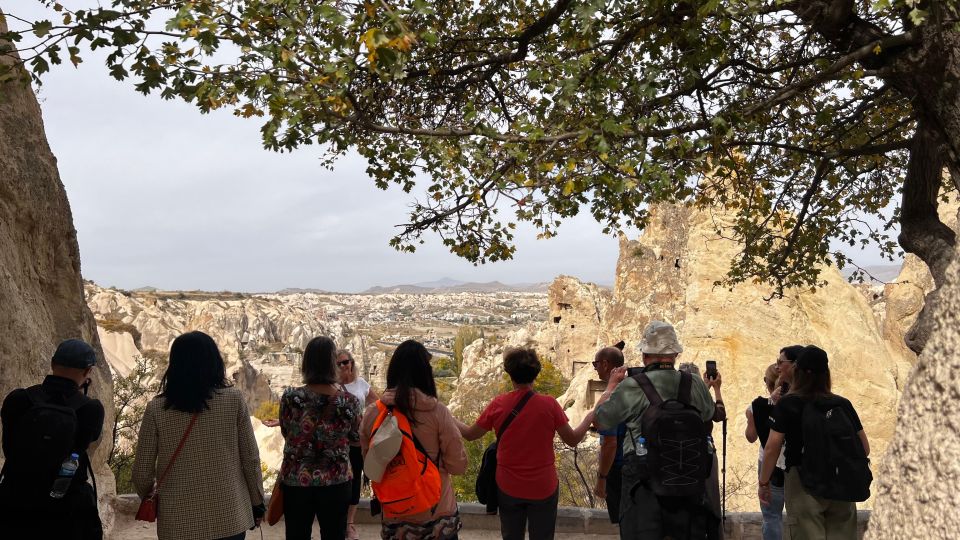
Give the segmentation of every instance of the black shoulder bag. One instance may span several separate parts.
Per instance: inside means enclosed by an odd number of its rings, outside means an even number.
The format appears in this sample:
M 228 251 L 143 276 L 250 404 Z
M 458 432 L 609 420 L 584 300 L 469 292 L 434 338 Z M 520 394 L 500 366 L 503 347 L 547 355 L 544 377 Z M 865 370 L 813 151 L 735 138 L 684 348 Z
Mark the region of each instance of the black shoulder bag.
M 497 497 L 498 489 L 496 482 L 497 454 L 498 442 L 512 422 L 533 395 L 534 391 L 528 391 L 520 400 L 503 423 L 497 435 L 497 439 L 486 448 L 483 454 L 480 469 L 477 476 L 475 487 L 478 502 L 486 505 L 488 514 L 496 514 L 498 507 Z

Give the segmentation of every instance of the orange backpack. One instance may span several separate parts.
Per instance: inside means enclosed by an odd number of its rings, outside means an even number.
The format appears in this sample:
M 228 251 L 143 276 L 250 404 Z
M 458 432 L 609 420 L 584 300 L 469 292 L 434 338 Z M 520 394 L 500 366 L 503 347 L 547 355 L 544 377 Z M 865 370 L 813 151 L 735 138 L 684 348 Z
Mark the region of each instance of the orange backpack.
M 387 466 L 380 482 L 371 482 L 373 491 L 381 505 L 385 518 L 398 518 L 433 510 L 440 501 L 441 483 L 439 469 L 413 434 L 408 418 L 401 412 L 385 405 L 379 399 L 376 403 L 378 410 L 378 415 L 373 425 L 371 439 L 387 416 L 392 414 L 396 419 L 403 438 L 399 452 Z

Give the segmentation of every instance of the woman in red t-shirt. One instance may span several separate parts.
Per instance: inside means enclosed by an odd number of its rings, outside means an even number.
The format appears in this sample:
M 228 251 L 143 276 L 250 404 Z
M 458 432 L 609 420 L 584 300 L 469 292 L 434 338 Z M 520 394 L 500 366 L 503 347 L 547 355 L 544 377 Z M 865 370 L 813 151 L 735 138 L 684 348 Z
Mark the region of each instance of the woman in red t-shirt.
M 529 522 L 530 540 L 546 540 L 554 537 L 559 492 L 553 444 L 555 432 L 568 446 L 575 447 L 581 442 L 595 416 L 591 411 L 576 428 L 571 427 L 565 414 L 556 399 L 534 392 L 498 443 L 496 479 L 499 490 L 498 502 L 503 540 L 523 540 Z M 533 383 L 542 368 L 534 349 L 517 348 L 506 351 L 504 355 L 504 369 L 512 379 L 514 390 L 494 398 L 473 425 L 469 427 L 458 421 L 462 436 L 469 441 L 478 439 L 491 430 L 500 431 L 500 427 L 521 399 L 529 392 L 533 392 Z

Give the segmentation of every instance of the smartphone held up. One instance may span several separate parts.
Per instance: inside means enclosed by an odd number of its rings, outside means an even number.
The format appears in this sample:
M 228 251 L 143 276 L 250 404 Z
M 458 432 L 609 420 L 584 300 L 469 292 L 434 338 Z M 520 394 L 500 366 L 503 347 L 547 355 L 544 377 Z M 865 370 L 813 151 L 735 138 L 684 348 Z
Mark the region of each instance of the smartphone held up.
M 718 375 L 717 364 L 716 360 L 707 360 L 706 363 L 705 377 L 708 379 L 716 379 Z

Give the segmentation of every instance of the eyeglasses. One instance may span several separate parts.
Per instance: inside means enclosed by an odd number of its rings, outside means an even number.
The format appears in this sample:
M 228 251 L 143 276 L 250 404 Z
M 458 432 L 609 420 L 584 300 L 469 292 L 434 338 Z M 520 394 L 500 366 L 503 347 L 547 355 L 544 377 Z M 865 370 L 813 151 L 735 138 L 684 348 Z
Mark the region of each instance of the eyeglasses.
M 351 360 L 345 360 L 341 361 L 338 361 L 336 362 L 339 367 L 344 367 L 350 364 L 351 362 Z
M 782 364 L 789 363 L 793 363 L 796 361 L 787 359 L 788 360 L 783 360 L 777 359 L 776 363 L 778 366 Z
M 602 360 L 595 360 L 592 362 L 592 366 L 596 369 L 601 361 Z

